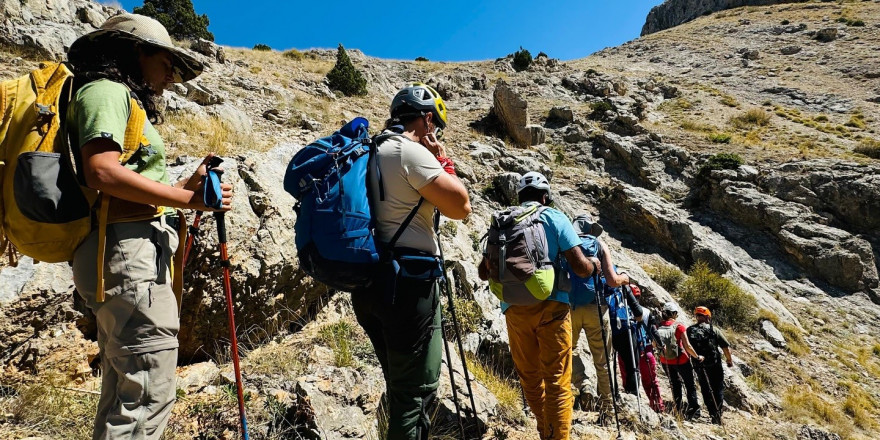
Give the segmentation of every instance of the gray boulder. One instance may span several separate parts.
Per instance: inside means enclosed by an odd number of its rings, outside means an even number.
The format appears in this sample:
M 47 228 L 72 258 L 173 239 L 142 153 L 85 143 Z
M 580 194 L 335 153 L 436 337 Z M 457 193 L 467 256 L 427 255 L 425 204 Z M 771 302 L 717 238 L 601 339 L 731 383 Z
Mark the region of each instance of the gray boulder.
M 208 57 L 208 58 L 221 64 L 226 62 L 225 49 L 211 41 L 205 39 L 199 38 L 191 44 L 191 49 Z
M 497 83 L 493 96 L 494 100 L 492 111 L 503 125 L 505 130 L 514 141 L 521 146 L 528 146 L 544 143 L 545 135 L 543 128 L 536 125 L 529 125 L 528 103 L 522 98 L 506 83 L 502 80 Z
M 781 332 L 777 329 L 771 321 L 767 320 L 762 320 L 760 324 L 760 330 L 762 335 L 775 347 L 782 348 L 786 348 L 787 345 L 784 337 Z

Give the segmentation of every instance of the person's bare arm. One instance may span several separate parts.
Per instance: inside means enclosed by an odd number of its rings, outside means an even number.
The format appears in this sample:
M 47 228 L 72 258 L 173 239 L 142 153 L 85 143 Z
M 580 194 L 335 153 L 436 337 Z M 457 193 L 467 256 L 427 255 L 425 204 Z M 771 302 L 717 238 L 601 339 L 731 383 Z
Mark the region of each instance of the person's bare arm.
M 725 347 L 722 349 L 726 360 L 726 362 L 728 367 L 732 367 L 733 365 L 732 355 L 729 347 Z
M 599 240 L 599 244 L 601 248 L 601 261 L 603 274 L 607 285 L 611 287 L 618 287 L 622 285 L 627 284 L 631 281 L 627 274 L 618 274 L 614 268 L 614 267 L 610 252 L 607 246 L 603 241 Z
M 565 257 L 573 271 L 580 277 L 585 278 L 592 276 L 599 267 L 600 263 L 598 259 L 594 257 L 586 257 L 581 250 L 580 246 L 574 246 L 574 247 L 564 252 Z
M 154 182 L 122 166 L 119 162 L 120 151 L 116 143 L 107 139 L 93 139 L 81 147 L 84 178 L 87 186 L 118 198 L 138 203 L 181 208 L 208 210 L 203 203 L 201 183 L 196 183 L 197 188 L 185 189 Z M 223 210 L 227 211 L 231 208 L 232 186 L 228 184 L 222 184 Z
M 466 218 L 471 212 L 471 206 L 468 193 L 465 187 L 460 180 L 456 177 L 446 173 L 440 173 L 435 179 L 420 189 L 419 192 L 426 200 L 436 206 L 443 215 L 451 219 L 460 220 Z

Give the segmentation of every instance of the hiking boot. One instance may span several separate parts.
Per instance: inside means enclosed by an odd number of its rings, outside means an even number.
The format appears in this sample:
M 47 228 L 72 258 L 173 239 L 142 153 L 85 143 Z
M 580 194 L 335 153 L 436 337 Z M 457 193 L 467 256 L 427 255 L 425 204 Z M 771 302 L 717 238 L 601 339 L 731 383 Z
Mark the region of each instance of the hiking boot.
M 600 411 L 597 419 L 595 423 L 598 426 L 606 427 L 610 425 L 611 423 L 612 415 L 609 413 L 605 411 Z
M 719 414 L 715 414 L 711 415 L 711 423 L 719 425 L 723 424 L 722 423 L 721 415 Z
M 684 417 L 688 420 L 696 419 L 700 417 L 701 417 L 701 411 L 699 407 L 689 407 L 685 410 L 684 415 Z

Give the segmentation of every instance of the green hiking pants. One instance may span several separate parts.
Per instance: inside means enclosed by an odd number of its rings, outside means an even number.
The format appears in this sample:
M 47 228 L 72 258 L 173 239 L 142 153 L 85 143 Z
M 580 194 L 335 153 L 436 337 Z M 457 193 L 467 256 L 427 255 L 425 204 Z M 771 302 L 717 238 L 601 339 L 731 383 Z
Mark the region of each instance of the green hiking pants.
M 353 307 L 358 321 L 370 338 L 381 366 L 386 383 L 386 394 L 388 405 L 387 440 L 427 440 L 430 427 L 429 409 L 433 403 L 439 383 L 442 349 L 442 335 L 440 331 L 439 282 L 402 279 L 398 283 L 392 304 L 387 290 L 381 285 L 352 294 Z

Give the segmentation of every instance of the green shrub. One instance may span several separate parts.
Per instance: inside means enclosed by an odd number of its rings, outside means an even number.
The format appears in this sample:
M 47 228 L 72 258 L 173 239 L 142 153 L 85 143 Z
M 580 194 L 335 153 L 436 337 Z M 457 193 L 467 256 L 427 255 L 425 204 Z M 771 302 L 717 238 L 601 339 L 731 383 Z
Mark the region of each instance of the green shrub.
M 286 51 L 282 54 L 287 58 L 288 58 L 292 59 L 296 61 L 300 61 L 304 59 L 306 57 L 304 53 L 296 49 L 291 49 Z
M 853 152 L 860 154 L 876 159 L 880 159 L 880 141 L 873 139 L 863 139 L 857 147 L 854 148 Z
M 710 133 L 707 137 L 708 140 L 714 143 L 726 143 L 724 144 L 730 143 L 732 137 L 729 133 L 719 132 L 713 132 L 715 133 Z
M 420 62 L 427 62 L 430 60 L 427 58 L 422 56 L 418 56 L 420 57 L 415 58 L 415 61 Z
M 172 37 L 178 40 L 193 40 L 201 38 L 213 41 L 215 36 L 208 31 L 209 19 L 205 14 L 197 15 L 191 0 L 144 0 L 143 6 L 133 8 L 132 13 L 145 15 L 155 19 L 163 25 Z
M 704 261 L 697 261 L 688 273 L 688 277 L 682 282 L 677 291 L 681 306 L 686 310 L 691 310 L 698 306 L 705 306 L 711 310 L 714 323 L 720 326 L 738 329 L 747 329 L 757 320 L 757 302 L 754 297 L 744 291 L 734 283 L 715 272 Z
M 354 325 L 347 321 L 341 320 L 334 323 L 327 324 L 320 328 L 319 333 L 319 337 L 321 341 L 332 349 L 334 356 L 334 365 L 337 367 L 348 367 L 356 365 L 352 350 L 352 343 L 355 336 Z
M 737 116 L 735 116 L 730 119 L 730 123 L 735 127 L 741 129 L 747 129 L 756 126 L 765 126 L 769 124 L 771 115 L 761 108 L 753 108 Z
M 738 155 L 734 153 L 720 153 L 712 156 L 708 160 L 701 168 L 705 170 L 715 170 L 730 169 L 735 170 L 744 163 L 743 159 Z
M 675 292 L 685 277 L 684 273 L 674 266 L 660 263 L 647 267 L 646 270 L 651 277 L 651 278 L 669 292 Z
M 342 44 L 339 44 L 337 54 L 337 60 L 335 65 L 327 75 L 330 88 L 337 90 L 348 96 L 362 96 L 367 94 L 366 84 L 367 82 L 361 73 L 353 65 Z
M 258 51 L 270 51 L 272 50 L 270 46 L 266 45 L 267 44 L 258 43 L 253 46 L 253 50 Z
M 523 71 L 528 69 L 532 62 L 532 56 L 529 51 L 520 47 L 520 50 L 514 53 L 513 60 L 513 67 L 517 72 Z
M 604 118 L 606 112 L 613 110 L 613 106 L 609 103 L 605 101 L 596 101 L 598 102 L 591 103 L 590 106 L 592 110 L 590 116 L 591 119 L 600 119 Z

